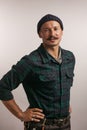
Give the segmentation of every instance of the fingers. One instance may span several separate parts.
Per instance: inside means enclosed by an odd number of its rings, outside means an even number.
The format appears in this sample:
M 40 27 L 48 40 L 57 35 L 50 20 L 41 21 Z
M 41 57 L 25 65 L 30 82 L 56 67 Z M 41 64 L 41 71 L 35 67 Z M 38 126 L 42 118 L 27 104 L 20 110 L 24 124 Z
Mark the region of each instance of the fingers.
M 46 116 L 43 114 L 43 110 L 38 108 L 30 108 L 28 109 L 24 112 L 24 121 L 33 121 L 38 122 Z
M 33 115 L 31 115 L 35 118 L 36 117 L 37 118 L 41 118 L 39 117 L 44 118 L 45 115 L 43 113 L 37 112 L 33 112 Z
M 44 114 L 42 112 L 44 111 L 42 109 L 34 108 L 33 110 L 32 108 L 33 114 L 33 116 L 36 117 L 44 117 Z
M 32 116 L 33 120 L 37 122 L 38 121 L 40 121 L 40 119 L 43 119 L 45 115 L 42 113 L 44 111 L 42 109 L 34 108 L 31 110 L 33 111 Z
M 38 112 L 34 112 L 32 116 L 34 119 L 43 119 L 44 118 L 44 114 Z

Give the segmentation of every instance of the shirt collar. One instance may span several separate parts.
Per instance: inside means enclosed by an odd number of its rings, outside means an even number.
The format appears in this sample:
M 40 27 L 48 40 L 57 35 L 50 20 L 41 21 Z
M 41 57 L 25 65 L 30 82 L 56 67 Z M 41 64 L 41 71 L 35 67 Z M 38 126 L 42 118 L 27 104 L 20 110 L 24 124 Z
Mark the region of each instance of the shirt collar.
M 59 56 L 57 61 L 61 64 L 62 62 L 61 50 L 61 48 L 59 48 Z
M 50 61 L 50 60 L 54 60 L 45 49 L 42 44 L 41 44 L 39 48 L 38 47 L 38 52 L 39 52 L 42 59 L 43 63 L 46 63 Z M 57 62 L 61 63 L 62 62 L 61 49 L 60 47 L 59 49 L 59 57 L 57 61 Z

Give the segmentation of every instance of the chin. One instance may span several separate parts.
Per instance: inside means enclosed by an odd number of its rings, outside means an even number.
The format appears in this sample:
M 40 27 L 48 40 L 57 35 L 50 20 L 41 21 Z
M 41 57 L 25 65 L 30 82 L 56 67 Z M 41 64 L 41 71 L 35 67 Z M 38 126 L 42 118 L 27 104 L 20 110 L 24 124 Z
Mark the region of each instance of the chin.
M 58 46 L 60 44 L 51 42 L 46 45 L 53 46 Z

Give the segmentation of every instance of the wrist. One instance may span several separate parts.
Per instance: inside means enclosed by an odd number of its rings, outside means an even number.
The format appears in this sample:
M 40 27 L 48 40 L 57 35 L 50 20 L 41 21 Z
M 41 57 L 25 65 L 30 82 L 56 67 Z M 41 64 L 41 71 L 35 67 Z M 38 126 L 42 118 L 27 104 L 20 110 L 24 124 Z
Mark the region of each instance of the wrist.
M 19 113 L 18 114 L 18 118 L 22 121 L 24 121 L 24 114 L 25 113 L 21 112 Z

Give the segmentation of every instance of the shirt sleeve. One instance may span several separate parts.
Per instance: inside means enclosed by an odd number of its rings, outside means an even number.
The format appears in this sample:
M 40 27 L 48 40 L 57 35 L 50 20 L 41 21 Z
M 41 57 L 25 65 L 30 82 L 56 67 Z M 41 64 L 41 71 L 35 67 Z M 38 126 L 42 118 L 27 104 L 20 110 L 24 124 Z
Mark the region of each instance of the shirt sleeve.
M 9 100 L 13 99 L 13 96 L 11 91 L 19 86 L 20 82 L 21 84 L 22 82 L 27 75 L 31 70 L 31 66 L 29 61 L 28 56 L 24 56 L 18 63 L 17 61 L 17 64 L 12 66 L 11 70 L 6 73 L 2 78 L 0 81 L 0 100 Z

